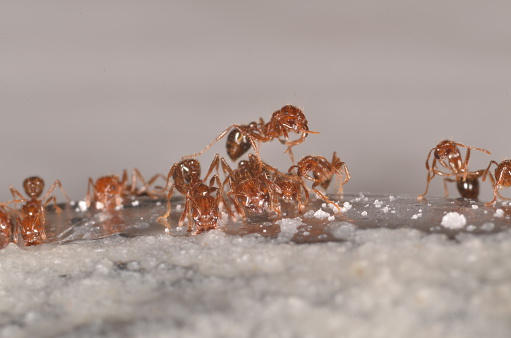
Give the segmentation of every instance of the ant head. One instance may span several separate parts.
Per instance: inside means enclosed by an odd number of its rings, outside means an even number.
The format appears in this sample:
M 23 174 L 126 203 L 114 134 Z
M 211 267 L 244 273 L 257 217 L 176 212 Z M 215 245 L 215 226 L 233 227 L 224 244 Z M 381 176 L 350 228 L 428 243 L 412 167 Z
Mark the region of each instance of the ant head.
M 24 179 L 23 186 L 26 194 L 31 198 L 36 198 L 41 196 L 43 191 L 44 191 L 44 182 L 42 178 L 35 176 Z
M 447 157 L 451 154 L 456 151 L 456 146 L 454 142 L 449 140 L 445 140 L 440 142 L 437 146 L 434 151 L 434 155 L 437 160 L 442 159 Z

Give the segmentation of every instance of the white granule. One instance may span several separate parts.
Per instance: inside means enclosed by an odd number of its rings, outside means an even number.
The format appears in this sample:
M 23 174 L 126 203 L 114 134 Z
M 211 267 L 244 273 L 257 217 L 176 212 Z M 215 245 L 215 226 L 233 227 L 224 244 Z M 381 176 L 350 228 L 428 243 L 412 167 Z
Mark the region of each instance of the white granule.
M 120 205 L 116 205 L 114 209 L 114 210 L 118 210 L 116 211 L 121 210 L 123 209 L 123 204 L 118 204 Z
M 332 221 L 335 220 L 335 216 L 331 215 L 333 216 L 329 216 L 328 219 L 328 221 Z
M 176 211 L 180 211 L 182 209 L 182 205 L 181 204 L 177 204 L 179 205 L 176 205 Z
M 310 218 L 314 217 L 315 212 L 312 210 L 310 210 L 306 212 L 303 216 L 306 218 Z
M 138 206 L 139 205 L 139 201 L 137 200 L 134 201 L 130 204 L 133 206 Z
M 466 228 L 466 230 L 470 232 L 475 230 L 476 228 L 476 226 L 472 225 L 468 225 Z
M 418 213 L 418 214 L 411 215 L 413 216 L 410 218 L 415 219 L 419 219 L 417 218 L 422 217 L 422 213 Z
M 380 208 L 382 206 L 382 202 L 378 200 L 375 200 L 374 203 L 374 205 L 376 208 Z
M 394 201 L 395 199 L 395 197 L 391 195 L 390 194 L 389 199 L 390 201 Z
M 86 212 L 88 208 L 87 207 L 87 202 L 82 200 L 78 202 L 78 207 L 79 211 Z
M 362 211 L 361 214 L 362 217 L 366 217 L 368 215 L 367 211 Z
M 318 219 L 324 219 L 330 217 L 330 215 L 329 213 L 322 210 L 323 209 L 319 209 L 314 213 L 314 217 Z
M 388 213 L 389 209 L 390 210 L 388 206 L 384 206 L 386 207 L 382 208 L 382 210 L 384 213 Z
M 96 209 L 100 210 L 104 208 L 104 204 L 103 203 L 98 201 L 98 202 L 95 203 L 95 205 Z
M 352 205 L 348 202 L 344 202 L 343 207 L 341 207 L 341 212 L 345 213 L 346 212 L 352 208 Z
M 503 217 L 504 215 L 504 210 L 502 209 L 497 209 L 494 215 L 492 216 L 497 217 Z
M 160 206 L 161 204 L 160 200 L 159 202 L 158 200 L 156 203 L 156 206 Z
M 473 208 L 471 209 L 475 209 L 474 210 L 479 208 L 477 204 L 476 206 L 475 204 L 471 206 Z
M 441 223 L 441 225 L 447 228 L 454 229 L 458 229 L 463 228 L 466 224 L 466 220 L 465 216 L 456 212 L 450 212 L 443 216 Z

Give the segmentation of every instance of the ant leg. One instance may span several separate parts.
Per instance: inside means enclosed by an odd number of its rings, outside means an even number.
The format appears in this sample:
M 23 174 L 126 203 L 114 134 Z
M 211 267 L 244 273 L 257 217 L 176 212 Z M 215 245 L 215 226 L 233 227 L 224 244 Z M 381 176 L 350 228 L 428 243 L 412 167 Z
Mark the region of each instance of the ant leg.
M 420 202 L 422 200 L 427 193 L 429 188 L 429 185 L 431 181 L 435 175 L 435 172 L 433 171 L 428 171 L 427 178 L 427 183 L 425 192 L 421 195 L 417 196 L 417 198 Z
M 16 199 L 17 196 L 24 200 L 25 200 L 25 199 L 21 193 L 11 185 L 10 188 L 11 193 L 14 199 Z
M 314 184 L 312 188 L 312 189 L 316 194 L 320 196 L 321 200 L 322 199 L 329 204 L 330 204 L 334 205 L 340 212 L 342 210 L 340 206 L 335 202 L 331 200 L 325 195 L 315 188 Z
M 167 204 L 166 202 L 167 209 L 166 213 L 162 216 L 158 217 L 157 222 L 158 222 L 164 225 L 168 228 L 170 229 L 170 225 L 167 220 L 170 215 L 171 211 L 171 202 L 170 202 L 173 192 L 174 185 L 175 184 L 171 185 L 170 189 L 167 195 Z
M 93 189 L 93 191 L 94 193 L 96 189 L 95 184 L 92 178 L 89 178 L 88 181 L 88 185 L 87 192 L 85 200 L 87 208 L 90 208 L 91 204 L 91 200 L 90 191 L 91 185 Z
M 41 199 L 42 200 L 46 199 L 53 191 L 57 186 L 60 190 L 62 194 L 66 199 L 68 202 L 68 204 L 71 200 L 63 188 L 61 183 L 60 180 L 56 180 L 50 187 L 46 193 Z M 56 197 L 55 199 L 55 206 L 56 204 Z
M 456 180 L 449 178 L 444 178 L 443 182 L 444 190 L 444 197 L 448 198 L 447 197 L 449 196 L 447 182 L 456 182 Z
M 215 168 L 218 175 L 218 171 L 220 163 L 220 156 L 217 152 L 215 155 L 213 160 L 205 177 L 204 176 L 204 181 L 208 180 L 207 179 Z
M 242 132 L 239 125 L 231 125 L 222 132 L 209 144 L 202 150 L 199 152 L 191 155 L 185 156 L 182 157 L 182 160 L 190 158 L 193 158 L 201 155 L 211 148 L 214 144 L 225 136 L 231 129 L 236 128 Z

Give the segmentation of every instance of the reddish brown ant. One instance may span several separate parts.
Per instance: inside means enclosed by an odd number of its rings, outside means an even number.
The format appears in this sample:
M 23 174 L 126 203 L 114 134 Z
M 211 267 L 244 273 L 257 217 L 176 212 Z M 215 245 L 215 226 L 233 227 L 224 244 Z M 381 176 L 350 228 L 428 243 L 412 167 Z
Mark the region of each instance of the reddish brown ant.
M 326 191 L 334 175 L 338 176 L 340 180 L 340 185 L 337 193 L 341 193 L 344 185 L 350 180 L 350 175 L 346 164 L 340 160 L 334 151 L 331 163 L 325 158 L 321 156 L 307 156 L 301 159 L 297 164 L 290 167 L 288 171 L 291 174 L 296 167 L 296 176 L 313 181 L 312 190 L 326 202 L 331 204 L 340 210 L 342 209 L 338 204 L 330 200 L 327 196 L 316 189 L 317 185 L 322 186 Z M 311 177 L 308 172 L 313 172 Z
M 94 206 L 97 209 L 114 210 L 122 207 L 124 200 L 127 196 L 138 196 L 146 194 L 152 197 L 158 196 L 164 192 L 163 187 L 161 191 L 148 189 L 158 178 L 166 179 L 162 174 L 155 174 L 147 183 L 137 168 L 133 169 L 131 183 L 128 182 L 128 176 L 126 170 L 123 171 L 122 179 L 117 175 L 104 176 L 97 179 L 95 183 L 90 177 L 89 179 L 86 200 L 86 206 L 90 208 L 91 202 L 95 202 Z M 142 183 L 142 187 L 137 188 L 137 179 Z M 92 196 L 91 193 L 91 187 L 92 189 Z
M 285 105 L 279 110 L 274 112 L 269 122 L 265 124 L 262 118 L 259 123 L 253 122 L 247 125 L 232 125 L 227 128 L 200 152 L 182 158 L 189 158 L 196 157 L 204 153 L 216 143 L 231 131 L 228 137 L 226 147 L 230 158 L 235 161 L 252 147 L 259 158 L 259 151 L 258 142 L 269 142 L 276 139 L 287 146 L 286 152 L 289 153 L 292 163 L 294 163 L 294 157 L 291 148 L 303 142 L 308 134 L 318 134 L 318 132 L 310 131 L 308 125 L 306 118 L 301 109 L 291 105 Z M 293 132 L 301 136 L 297 139 L 289 142 L 289 133 Z
M 208 185 L 203 183 L 216 167 L 218 171 L 219 159 L 218 153 L 213 160 L 207 173 L 204 180 L 200 178 L 201 174 L 201 170 L 200 163 L 194 159 L 188 159 L 175 163 L 171 168 L 167 177 L 167 183 L 166 187 L 168 187 L 172 178 L 173 182 L 170 186 L 167 196 L 167 212 L 157 220 L 168 228 L 171 228 L 167 220 L 171 212 L 171 199 L 173 194 L 174 188 L 185 195 L 185 207 L 178 223 L 180 227 L 188 216 L 188 231 L 192 231 L 192 225 L 195 221 L 196 229 L 195 234 L 208 230 L 216 228 L 219 215 L 220 202 L 224 203 L 221 193 L 221 182 L 218 175 L 213 175 Z
M 40 198 L 44 190 L 44 182 L 42 178 L 34 176 L 24 180 L 23 185 L 24 191 L 29 198 L 28 202 L 17 189 L 11 186 L 10 189 L 13 198 L 20 197 L 22 202 L 26 202 L 21 208 L 19 212 L 21 216 L 16 218 L 17 230 L 19 230 L 26 245 L 37 245 L 45 242 L 46 238 L 45 228 L 46 222 L 46 214 L 45 209 L 49 203 L 53 201 L 57 213 L 60 214 L 61 210 L 56 203 L 56 197 L 51 194 L 57 186 L 69 203 L 70 200 L 58 179 L 50 187 L 42 198 Z
M 468 166 L 471 149 L 480 151 L 488 154 L 492 154 L 487 150 L 469 146 L 449 140 L 442 140 L 436 147 L 432 148 L 428 154 L 426 161 L 426 169 L 428 170 L 426 191 L 421 195 L 417 196 L 418 200 L 422 200 L 427 193 L 431 181 L 435 175 L 444 176 L 455 176 L 458 188 L 463 197 L 472 198 L 477 197 L 479 191 L 478 178 L 483 175 L 484 170 L 472 172 L 468 171 Z M 462 159 L 459 147 L 463 147 L 467 149 L 465 160 Z M 444 193 L 447 198 L 448 194 L 446 181 L 454 181 L 451 179 L 444 179 Z M 439 170 L 438 164 L 450 171 L 446 172 Z M 430 166 L 429 162 L 432 152 L 434 157 Z
M 11 203 L 9 202 L 7 203 L 0 203 L 0 249 L 1 249 L 7 246 L 12 240 L 12 229 L 13 229 L 11 220 L 10 219 L 6 204 Z
M 486 179 L 486 177 L 489 173 L 492 182 L 494 193 L 494 199 L 490 202 L 486 203 L 486 205 L 493 205 L 496 201 L 498 196 L 503 199 L 508 199 L 510 198 L 505 198 L 500 195 L 499 190 L 503 188 L 507 188 L 511 186 L 511 160 L 503 160 L 500 164 L 492 160 L 486 170 L 484 170 L 483 179 L 482 177 L 483 183 Z M 495 170 L 495 176 L 494 178 L 489 170 L 492 164 L 494 164 L 498 167 Z
M 267 171 L 267 175 L 273 183 L 275 183 L 281 190 L 276 192 L 284 202 L 289 203 L 296 202 L 299 213 L 303 213 L 308 202 L 309 198 L 309 194 L 306 186 L 304 182 L 300 177 L 293 173 L 283 173 L 277 170 L 275 171 Z
M 248 154 L 248 160 L 239 161 L 237 169 L 232 170 L 223 157 L 221 161 L 223 170 L 226 175 L 222 188 L 228 185 L 227 195 L 232 202 L 238 214 L 246 218 L 245 208 L 254 213 L 262 213 L 266 211 L 275 211 L 280 217 L 281 213 L 280 205 L 278 201 L 278 197 L 281 191 L 278 185 L 268 179 L 267 171 L 275 172 L 276 169 L 262 162 L 258 157 L 253 154 Z

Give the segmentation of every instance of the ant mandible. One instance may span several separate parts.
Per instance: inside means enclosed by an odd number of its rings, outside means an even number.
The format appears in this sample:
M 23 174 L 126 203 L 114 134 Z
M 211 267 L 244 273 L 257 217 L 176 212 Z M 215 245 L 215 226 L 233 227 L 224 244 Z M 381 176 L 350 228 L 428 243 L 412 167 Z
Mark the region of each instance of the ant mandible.
M 350 175 L 346 164 L 337 157 L 336 152 L 333 153 L 332 161 L 330 162 L 325 158 L 321 156 L 307 156 L 302 158 L 297 164 L 290 167 L 288 171 L 291 174 L 296 167 L 296 175 L 300 177 L 313 181 L 312 190 L 326 202 L 332 204 L 339 210 L 342 208 L 336 203 L 330 200 L 327 196 L 315 188 L 319 185 L 322 186 L 326 191 L 334 175 L 338 176 L 340 180 L 340 183 L 337 194 L 341 193 L 344 185 L 350 180 Z M 308 172 L 313 172 L 311 177 Z
M 61 183 L 58 179 L 53 183 L 42 198 L 40 198 L 44 190 L 44 179 L 34 176 L 24 180 L 23 185 L 24 191 L 29 198 L 28 202 L 21 194 L 21 193 L 12 186 L 9 187 L 13 198 L 20 197 L 22 202 L 27 202 L 20 208 L 20 217 L 16 217 L 17 231 L 21 230 L 21 234 L 26 246 L 42 244 L 46 239 L 45 227 L 46 223 L 46 216 L 45 209 L 49 203 L 53 201 L 57 214 L 61 214 L 62 210 L 57 205 L 55 196 L 51 194 L 57 186 L 69 203 L 70 199 L 67 195 L 62 187 Z
M 492 201 L 485 204 L 488 206 L 496 203 L 497 197 L 498 196 L 503 199 L 508 199 L 510 198 L 505 198 L 501 196 L 498 190 L 503 188 L 507 188 L 511 186 L 511 160 L 503 160 L 500 164 L 492 160 L 487 168 L 484 172 L 482 180 L 485 181 L 488 174 L 489 174 L 493 185 L 494 197 Z M 489 170 L 492 164 L 494 164 L 498 167 L 495 170 L 495 176 L 494 178 Z
M 269 210 L 275 211 L 280 217 L 281 213 L 280 205 L 278 201 L 278 197 L 281 191 L 278 185 L 268 179 L 267 171 L 275 172 L 276 169 L 264 163 L 254 154 L 248 154 L 248 160 L 239 161 L 237 169 L 232 170 L 223 157 L 221 160 L 222 168 L 226 176 L 222 188 L 227 185 L 229 189 L 226 194 L 233 203 L 237 213 L 246 219 L 245 208 L 254 213 L 262 213 Z
M 94 182 L 92 178 L 89 178 L 86 199 L 86 206 L 90 208 L 91 202 L 95 202 L 94 206 L 98 209 L 114 210 L 114 209 L 123 207 L 124 198 L 128 196 L 139 196 L 145 194 L 153 197 L 163 193 L 156 190 L 149 190 L 149 187 L 159 178 L 166 179 L 162 174 L 155 174 L 150 180 L 146 182 L 139 170 L 135 168 L 132 172 L 131 185 L 128 181 L 127 171 L 123 170 L 122 179 L 117 175 L 112 175 L 100 177 Z M 142 182 L 142 187 L 137 189 L 137 179 Z M 91 187 L 92 189 L 92 196 L 91 193 Z
M 488 154 L 492 154 L 488 150 L 469 146 L 449 140 L 443 140 L 435 147 L 429 151 L 426 161 L 426 169 L 428 170 L 426 190 L 423 194 L 416 198 L 421 201 L 427 193 L 430 182 L 436 175 L 443 176 L 456 176 L 457 185 L 461 195 L 467 198 L 477 198 L 479 187 L 477 179 L 483 175 L 484 170 L 472 172 L 468 171 L 468 166 L 471 150 L 477 150 Z M 465 160 L 463 160 L 460 151 L 459 147 L 463 147 L 467 149 Z M 447 198 L 448 192 L 446 181 L 454 181 L 451 179 L 444 179 L 444 193 Z M 437 163 L 451 172 L 447 173 L 439 170 Z M 434 157 L 430 166 L 429 162 L 432 152 Z
M 291 105 L 285 105 L 279 110 L 274 112 L 269 122 L 265 124 L 262 117 L 259 123 L 253 122 L 247 125 L 240 125 L 236 124 L 228 127 L 200 152 L 187 156 L 183 157 L 183 159 L 196 157 L 204 153 L 216 143 L 231 131 L 228 137 L 226 147 L 231 160 L 235 161 L 244 154 L 252 147 L 255 152 L 257 157 L 259 157 L 259 149 L 258 142 L 269 142 L 276 139 L 287 146 L 286 152 L 289 153 L 292 163 L 294 163 L 294 156 L 291 148 L 303 142 L 308 134 L 319 134 L 319 132 L 309 131 L 307 119 L 301 109 Z M 301 136 L 297 139 L 289 142 L 289 133 L 293 132 Z

